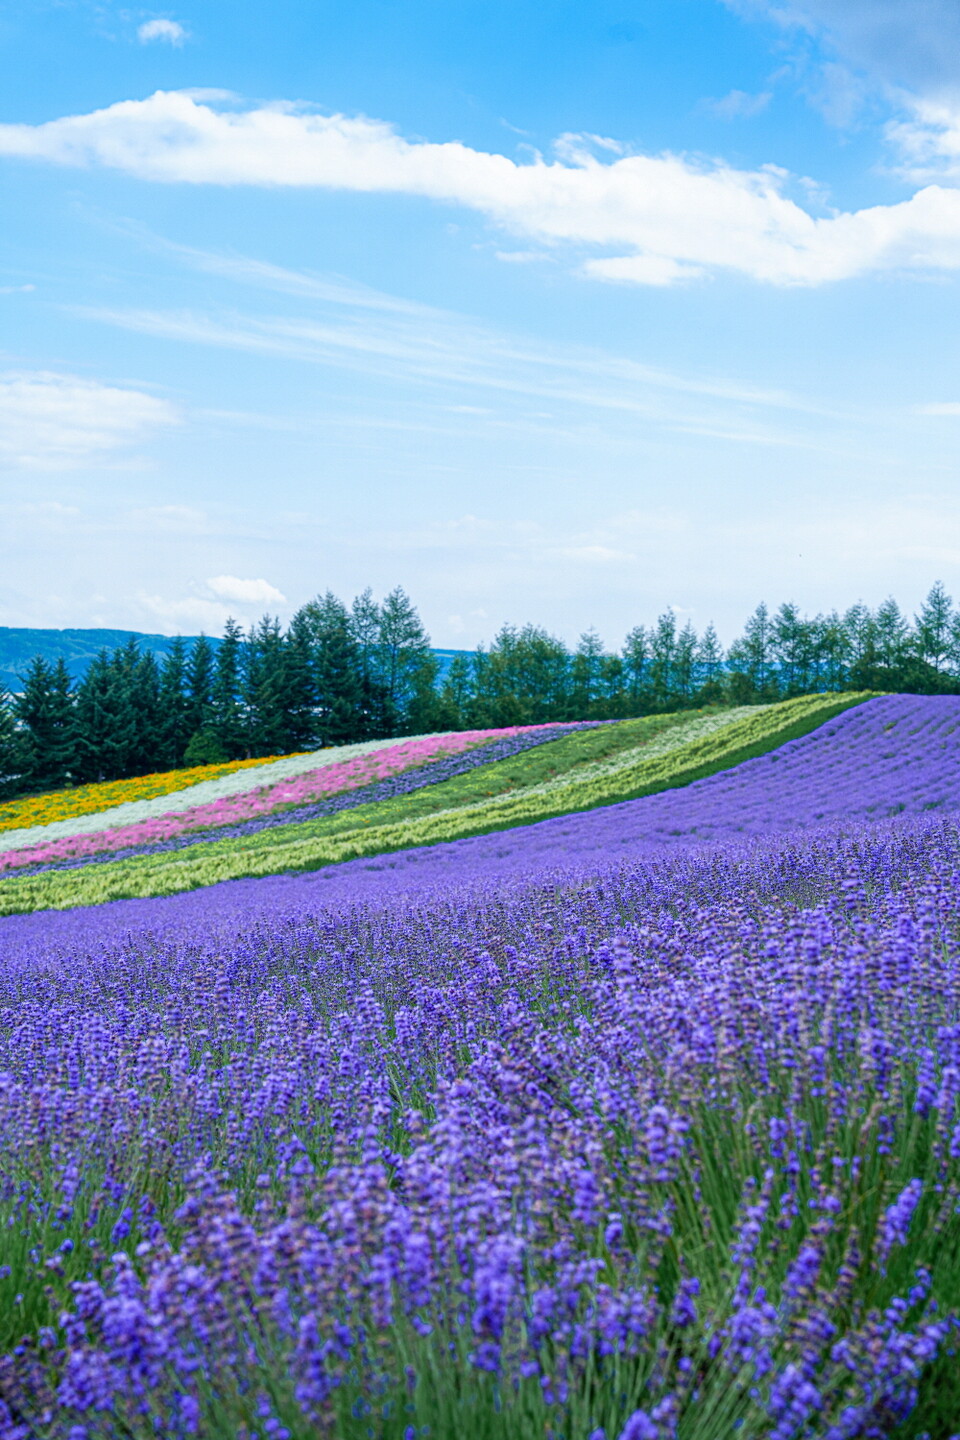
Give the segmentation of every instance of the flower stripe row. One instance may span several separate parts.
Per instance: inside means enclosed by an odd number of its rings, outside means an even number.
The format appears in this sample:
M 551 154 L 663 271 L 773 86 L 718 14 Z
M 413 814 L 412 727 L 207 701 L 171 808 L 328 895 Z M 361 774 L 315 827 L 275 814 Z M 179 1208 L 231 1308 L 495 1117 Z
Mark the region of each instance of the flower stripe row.
M 271 787 L 277 787 L 302 775 L 361 761 L 382 751 L 390 751 L 401 745 L 426 744 L 433 747 L 432 753 L 442 753 L 447 746 L 455 750 L 465 745 L 480 743 L 487 738 L 539 727 L 511 727 L 501 730 L 473 732 L 443 732 L 437 735 L 414 737 L 401 741 L 395 739 L 377 740 L 304 753 L 265 761 L 248 762 L 248 768 L 145 799 L 117 804 L 101 810 L 41 826 L 23 827 L 0 834 L 0 852 L 20 849 L 29 845 L 136 823 L 162 815 L 186 812 L 207 804 Z
M 322 798 L 368 790 L 380 782 L 388 782 L 386 789 L 377 798 L 411 790 L 463 771 L 439 768 L 447 758 L 481 749 L 485 753 L 499 745 L 507 747 L 488 758 L 499 759 L 550 739 L 573 728 L 569 725 L 519 730 L 456 732 L 440 738 L 415 738 L 344 760 L 240 795 L 227 797 L 183 811 L 162 814 L 134 824 L 118 825 L 109 822 L 96 829 L 91 821 L 86 831 L 0 853 L 0 870 L 116 851 L 146 853 L 138 848 L 184 837 L 189 844 L 195 831 L 207 832 L 258 821 L 282 811 L 273 824 L 334 812 L 308 804 Z M 412 770 L 422 777 L 399 789 L 388 788 L 390 779 Z M 463 770 L 487 761 L 469 760 Z M 354 798 L 344 804 L 362 803 Z

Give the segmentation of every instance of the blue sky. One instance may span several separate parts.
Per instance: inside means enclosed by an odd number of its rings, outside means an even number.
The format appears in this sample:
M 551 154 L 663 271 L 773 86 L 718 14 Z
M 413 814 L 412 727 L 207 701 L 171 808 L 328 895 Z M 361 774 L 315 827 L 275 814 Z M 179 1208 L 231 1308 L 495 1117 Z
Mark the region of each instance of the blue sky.
M 960 13 L 953 0 L 602 0 L 580 3 L 277 0 L 271 7 L 191 1 L 172 9 L 10 1 L 0 17 L 0 517 L 0 625 L 124 626 L 171 633 L 291 611 L 319 590 L 408 589 L 438 645 L 474 646 L 505 621 L 536 620 L 571 640 L 592 624 L 610 645 L 669 605 L 729 640 L 761 597 L 819 610 L 893 594 L 914 608 L 936 576 L 959 590 L 960 528 Z

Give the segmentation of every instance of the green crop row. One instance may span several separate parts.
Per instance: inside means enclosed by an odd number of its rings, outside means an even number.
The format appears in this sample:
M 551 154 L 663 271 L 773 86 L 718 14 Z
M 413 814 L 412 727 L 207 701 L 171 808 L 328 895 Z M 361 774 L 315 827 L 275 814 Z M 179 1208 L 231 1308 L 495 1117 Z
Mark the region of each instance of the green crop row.
M 686 739 L 680 718 L 658 717 L 603 727 L 539 747 L 539 752 L 568 747 L 551 758 L 533 751 L 539 765 L 519 765 L 527 756 L 481 768 L 424 790 L 302 824 L 285 826 L 241 838 L 195 845 L 190 849 L 8 880 L 0 884 L 0 914 L 89 905 L 117 899 L 171 894 L 232 879 L 315 869 L 349 860 L 506 829 L 682 786 L 775 748 L 819 726 L 868 695 L 804 697 L 756 710 L 696 739 Z M 594 740 L 592 754 L 584 736 L 602 736 L 608 757 L 636 749 L 636 761 L 597 774 L 595 763 L 604 753 Z M 674 721 L 677 745 L 664 750 L 663 742 L 668 719 Z M 656 753 L 644 759 L 643 740 L 657 737 Z M 577 780 L 576 763 L 585 764 L 584 774 Z

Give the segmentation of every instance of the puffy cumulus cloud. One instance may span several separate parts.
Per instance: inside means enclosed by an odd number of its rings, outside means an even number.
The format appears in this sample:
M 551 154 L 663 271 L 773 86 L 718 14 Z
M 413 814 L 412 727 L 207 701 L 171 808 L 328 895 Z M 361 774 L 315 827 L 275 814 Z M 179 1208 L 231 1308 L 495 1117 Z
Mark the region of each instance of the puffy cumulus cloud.
M 108 385 L 74 376 L 47 372 L 11 372 L 0 374 L 0 466 L 15 469 L 48 469 L 73 468 L 149 438 L 157 429 L 177 423 L 177 412 L 168 402 L 135 389 Z
M 229 608 L 222 603 L 196 595 L 178 599 L 173 599 L 141 590 L 136 596 L 134 603 L 144 618 L 141 622 L 145 624 L 152 630 L 159 629 L 162 633 L 173 634 L 204 632 L 214 634 L 220 631 L 229 617 Z
M 886 127 L 888 140 L 901 152 L 903 174 L 919 182 L 935 179 L 960 180 L 960 102 L 921 100 L 914 103 L 909 118 L 892 122 Z
M 659 286 L 692 278 L 701 270 L 731 270 L 777 285 L 813 285 L 895 267 L 960 268 L 960 192 L 931 185 L 901 203 L 815 217 L 787 194 L 787 176 L 775 166 L 748 171 L 673 155 L 624 155 L 614 143 L 564 136 L 550 162 L 538 157 L 524 163 L 456 143 L 410 142 L 385 123 L 361 117 L 325 116 L 286 104 L 234 110 L 183 92 L 159 92 L 146 100 L 121 102 L 99 111 L 35 125 L 0 125 L 0 153 L 77 166 L 103 165 L 152 181 L 223 185 L 296 186 L 417 195 L 470 207 L 506 229 L 547 246 L 574 245 L 614 252 L 587 259 L 586 274 L 609 280 Z
M 183 26 L 175 21 L 163 18 L 157 18 L 142 23 L 137 30 L 137 38 L 143 44 L 155 42 L 167 43 L 178 47 L 182 45 L 187 37 L 187 32 Z
M 245 605 L 254 604 L 286 604 L 286 598 L 279 590 L 264 579 L 245 579 L 232 576 L 223 575 L 208 579 L 206 583 L 209 590 L 221 600 Z

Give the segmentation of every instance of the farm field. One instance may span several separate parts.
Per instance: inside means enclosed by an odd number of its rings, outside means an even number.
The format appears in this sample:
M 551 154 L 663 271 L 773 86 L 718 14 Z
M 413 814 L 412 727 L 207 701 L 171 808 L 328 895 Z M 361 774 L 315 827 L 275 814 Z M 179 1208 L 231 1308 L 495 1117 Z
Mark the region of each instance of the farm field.
M 159 817 L 160 838 L 148 839 L 137 826 L 79 838 L 72 835 L 15 850 L 10 836 L 0 866 L 10 877 L 0 883 L 0 913 L 98 903 L 113 899 L 173 893 L 234 878 L 314 869 L 354 858 L 495 831 L 682 786 L 811 731 L 863 697 L 814 696 L 744 712 L 665 716 L 608 725 L 576 727 L 566 736 L 546 727 L 498 741 L 440 765 L 429 764 L 382 786 L 347 785 L 348 794 L 308 807 L 291 807 L 282 787 L 273 813 L 206 834 L 188 834 L 174 818 L 179 835 L 172 838 L 164 816 Z M 132 831 L 142 843 L 126 848 L 121 838 Z M 83 862 L 109 858 L 109 865 L 86 869 Z M 336 752 L 321 752 L 329 769 L 339 769 L 329 758 Z M 513 754 L 504 764 L 504 748 Z
M 325 751 L 324 783 L 281 777 L 274 787 L 228 776 L 240 814 L 129 842 L 170 849 L 69 849 L 124 830 L 114 824 L 5 850 L 0 893 L 0 1205 L 0 1440 L 179 1440 L 183 1437 L 520 1440 L 949 1440 L 960 1432 L 960 927 L 960 698 L 829 695 L 749 710 L 471 736 L 459 746 L 429 736 L 359 765 Z

